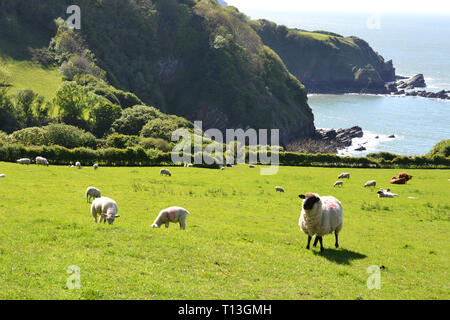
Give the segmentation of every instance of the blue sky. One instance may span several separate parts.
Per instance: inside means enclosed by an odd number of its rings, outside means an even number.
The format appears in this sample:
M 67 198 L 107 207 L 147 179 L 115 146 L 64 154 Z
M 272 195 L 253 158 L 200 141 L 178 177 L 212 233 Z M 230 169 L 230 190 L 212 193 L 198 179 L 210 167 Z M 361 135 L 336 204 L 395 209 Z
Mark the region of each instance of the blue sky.
M 421 0 L 395 0 L 379 0 L 375 1 L 357 0 L 344 0 L 340 1 L 332 0 L 309 0 L 305 1 L 299 0 L 224 0 L 230 5 L 235 6 L 245 13 L 249 13 L 259 11 L 283 12 L 287 11 L 291 12 L 296 11 L 323 11 L 346 12 L 391 13 L 429 13 L 450 14 L 450 1 L 446 0 L 429 0 L 425 1 Z

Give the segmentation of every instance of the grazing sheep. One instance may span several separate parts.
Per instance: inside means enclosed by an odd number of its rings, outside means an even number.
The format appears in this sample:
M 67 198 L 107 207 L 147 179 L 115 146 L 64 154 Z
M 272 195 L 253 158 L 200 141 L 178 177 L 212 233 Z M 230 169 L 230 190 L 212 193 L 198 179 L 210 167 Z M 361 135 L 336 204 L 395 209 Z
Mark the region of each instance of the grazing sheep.
M 98 189 L 94 187 L 88 187 L 86 190 L 86 199 L 88 203 L 91 203 L 91 200 L 97 198 L 101 198 L 101 191 Z
M 99 166 L 97 165 L 99 164 L 94 164 L 93 167 L 94 170 L 97 170 Z
M 398 178 L 400 179 L 404 179 L 403 178 L 407 181 L 411 180 L 414 177 L 408 174 L 409 173 L 402 172 L 398 174 Z
M 276 192 L 280 192 L 284 193 L 286 191 L 280 186 L 276 186 L 275 189 Z
M 75 164 L 75 166 L 79 169 L 81 169 L 81 163 L 77 161 Z
M 161 169 L 160 171 L 160 175 L 164 175 L 171 176 L 171 172 L 167 169 Z
M 377 193 L 379 198 L 394 198 L 394 197 L 399 195 L 397 194 L 392 193 L 391 194 L 390 189 L 383 190 L 381 187 L 380 189 Z
M 191 214 L 185 209 L 181 207 L 170 207 L 161 211 L 151 226 L 153 228 L 160 228 L 162 224 L 165 224 L 165 227 L 168 228 L 170 224 L 170 222 L 175 223 L 179 223 L 181 230 L 185 230 L 186 226 L 186 221 L 187 215 Z
M 109 198 L 105 197 L 95 199 L 92 203 L 91 208 L 91 214 L 97 224 L 97 216 L 99 213 L 100 217 L 98 223 L 104 222 L 108 221 L 111 226 L 114 222 L 115 218 L 119 218 L 121 215 L 117 215 L 118 209 L 117 205 L 115 201 Z
M 27 158 L 20 158 L 22 159 L 18 159 L 16 162 L 19 164 L 25 165 L 29 165 L 31 163 L 31 159 Z
M 318 240 L 320 243 L 320 251 L 324 251 L 323 244 L 323 236 L 335 232 L 335 247 L 339 248 L 338 235 L 343 226 L 343 210 L 341 202 L 333 196 L 325 196 L 321 197 L 317 194 L 308 193 L 307 195 L 298 195 L 303 201 L 301 214 L 299 220 L 299 225 L 302 231 L 308 235 L 307 248 L 308 250 L 310 247 L 310 242 L 313 236 L 316 236 L 313 246 L 316 247 Z
M 37 165 L 42 165 L 49 166 L 49 163 L 47 159 L 39 156 L 35 158 L 35 161 Z
M 4 174 L 0 174 L 0 178 L 5 178 L 7 176 Z
M 391 177 L 393 178 L 390 181 L 391 184 L 406 184 L 407 180 L 404 178 Z
M 341 173 L 338 177 L 338 179 L 342 179 L 347 178 L 345 179 L 350 179 L 350 173 Z
M 343 186 L 343 182 L 341 181 L 336 181 L 333 186 L 334 187 L 338 186 L 341 187 Z
M 376 186 L 376 181 L 374 180 L 369 180 L 371 181 L 367 181 L 364 185 L 364 187 L 371 187 L 375 188 Z

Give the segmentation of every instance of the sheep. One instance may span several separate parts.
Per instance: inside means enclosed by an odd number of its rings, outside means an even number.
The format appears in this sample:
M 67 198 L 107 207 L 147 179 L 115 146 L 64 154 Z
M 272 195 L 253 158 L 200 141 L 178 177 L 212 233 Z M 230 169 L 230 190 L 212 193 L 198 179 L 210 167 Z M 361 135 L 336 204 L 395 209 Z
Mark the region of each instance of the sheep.
M 368 181 L 364 184 L 364 188 L 366 187 L 370 187 L 375 188 L 376 186 L 376 181 L 374 180 L 370 180 Z
M 379 198 L 394 198 L 394 197 L 399 195 L 397 194 L 392 193 L 391 194 L 390 189 L 383 190 L 381 187 L 380 189 L 377 193 Z
M 343 210 L 341 202 L 333 196 L 324 196 L 322 197 L 317 194 L 309 193 L 305 195 L 299 195 L 299 198 L 303 199 L 301 214 L 299 220 L 299 225 L 302 231 L 308 235 L 306 250 L 310 248 L 310 243 L 313 236 L 316 236 L 313 246 L 316 247 L 318 240 L 320 243 L 320 252 L 324 251 L 323 244 L 323 236 L 335 232 L 335 247 L 339 248 L 338 235 L 343 226 Z
M 343 186 L 343 182 L 341 181 L 336 181 L 333 186 L 334 187 L 338 186 L 341 187 Z
M 109 198 L 105 197 L 95 199 L 92 203 L 91 208 L 91 214 L 97 224 L 97 216 L 99 213 L 100 217 L 98 223 L 102 222 L 106 223 L 107 220 L 111 226 L 114 222 L 115 218 L 119 218 L 121 215 L 117 215 L 118 207 L 115 201 Z
M 167 169 L 161 169 L 160 171 L 160 175 L 164 175 L 171 176 L 171 172 Z
M 280 192 L 284 193 L 286 191 L 280 186 L 276 186 L 275 189 L 276 192 Z
M 86 190 L 86 199 L 88 203 L 91 203 L 91 200 L 97 198 L 101 198 L 101 191 L 98 189 L 94 187 L 88 187 Z
M 99 166 L 98 165 L 97 163 L 93 165 L 93 169 L 96 170 L 97 170 Z
M 221 167 L 220 170 L 225 170 L 225 167 Z
M 345 179 L 350 179 L 350 173 L 341 173 L 338 177 L 338 179 L 342 179 L 347 178 Z
M 160 211 L 160 212 L 154 222 L 151 226 L 153 228 L 160 228 L 162 224 L 165 224 L 165 227 L 168 228 L 170 224 L 170 222 L 175 223 L 179 223 L 181 230 L 185 230 L 186 226 L 186 221 L 187 215 L 191 214 L 185 209 L 181 207 L 170 207 Z
M 18 159 L 16 162 L 19 164 L 25 165 L 29 165 L 31 163 L 31 159 L 27 158 L 20 158 L 22 159 Z
M 49 163 L 47 159 L 39 156 L 35 158 L 35 161 L 37 165 L 42 165 L 49 166 Z
M 404 178 L 407 181 L 411 180 L 414 177 L 408 174 L 409 173 L 402 172 L 398 174 L 398 178 L 400 179 Z
M 255 167 L 252 163 L 251 165 L 250 163 L 249 168 L 255 168 Z
M 81 163 L 77 161 L 75 164 L 75 166 L 79 169 L 81 169 Z
M 5 178 L 7 176 L 4 174 L 0 174 L 0 178 Z

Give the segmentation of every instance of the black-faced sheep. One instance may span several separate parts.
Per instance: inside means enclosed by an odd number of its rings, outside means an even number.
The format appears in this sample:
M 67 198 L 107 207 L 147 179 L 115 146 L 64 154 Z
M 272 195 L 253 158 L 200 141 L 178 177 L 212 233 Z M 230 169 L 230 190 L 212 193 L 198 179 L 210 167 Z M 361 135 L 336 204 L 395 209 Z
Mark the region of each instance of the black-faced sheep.
M 310 242 L 313 236 L 316 236 L 313 246 L 316 247 L 318 240 L 320 243 L 320 250 L 323 251 L 323 236 L 335 232 L 335 247 L 339 248 L 338 235 L 343 226 L 343 210 L 341 202 L 337 199 L 331 196 L 324 196 L 322 197 L 317 194 L 308 193 L 307 195 L 298 195 L 303 201 L 301 214 L 299 220 L 299 225 L 302 231 L 308 235 L 307 248 L 308 250 L 310 247 Z

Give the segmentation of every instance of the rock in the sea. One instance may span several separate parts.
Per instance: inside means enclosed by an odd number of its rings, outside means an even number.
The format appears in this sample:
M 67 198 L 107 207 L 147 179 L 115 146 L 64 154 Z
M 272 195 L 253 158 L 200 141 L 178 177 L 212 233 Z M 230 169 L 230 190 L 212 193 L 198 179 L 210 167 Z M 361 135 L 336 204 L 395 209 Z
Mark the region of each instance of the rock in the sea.
M 379 139 L 379 136 L 375 136 L 374 140 L 375 139 Z
M 360 147 L 355 149 L 355 151 L 366 151 L 367 149 L 363 146 Z
M 389 138 L 395 138 L 397 137 L 393 134 L 389 136 L 387 137 Z
M 419 74 L 412 77 L 405 81 L 405 83 L 407 86 L 418 87 L 422 88 L 427 86 L 426 85 L 425 80 L 423 74 Z
M 385 84 L 385 87 L 388 93 L 398 92 L 396 91 L 398 91 L 396 83 L 388 83 L 390 84 Z

